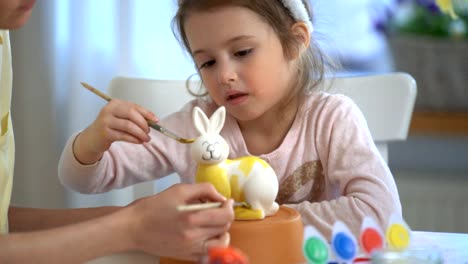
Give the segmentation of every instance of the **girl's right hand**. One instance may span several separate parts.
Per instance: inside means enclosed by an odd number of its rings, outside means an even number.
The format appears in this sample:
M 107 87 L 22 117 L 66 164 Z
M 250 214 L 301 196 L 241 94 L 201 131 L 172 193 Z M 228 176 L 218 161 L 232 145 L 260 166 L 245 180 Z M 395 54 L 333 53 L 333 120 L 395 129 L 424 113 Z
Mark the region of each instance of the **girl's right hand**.
M 78 135 L 73 145 L 73 151 L 75 156 L 78 161 L 84 164 L 92 164 L 98 161 L 106 150 L 108 150 L 112 143 L 116 141 L 123 141 L 137 144 L 141 144 L 150 140 L 149 134 L 150 130 L 147 120 L 158 122 L 157 117 L 150 111 L 137 104 L 117 99 L 112 99 L 108 104 L 103 107 L 95 121 Z

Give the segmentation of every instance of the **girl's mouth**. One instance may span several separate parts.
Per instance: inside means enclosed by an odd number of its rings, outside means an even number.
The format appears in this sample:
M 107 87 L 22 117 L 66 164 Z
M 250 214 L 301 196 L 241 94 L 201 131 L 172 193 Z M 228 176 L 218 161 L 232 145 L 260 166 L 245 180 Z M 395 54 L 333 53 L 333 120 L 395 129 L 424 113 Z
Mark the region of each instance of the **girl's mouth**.
M 243 103 L 248 98 L 248 94 L 246 93 L 234 93 L 236 94 L 231 94 L 226 97 L 226 100 L 229 104 L 236 105 Z
M 245 94 L 239 93 L 237 94 L 229 95 L 227 98 L 228 102 L 230 100 L 236 100 L 234 99 L 247 95 Z
M 34 7 L 36 0 L 31 0 L 33 1 L 30 1 L 27 3 L 20 6 L 19 9 L 23 11 L 28 11 Z

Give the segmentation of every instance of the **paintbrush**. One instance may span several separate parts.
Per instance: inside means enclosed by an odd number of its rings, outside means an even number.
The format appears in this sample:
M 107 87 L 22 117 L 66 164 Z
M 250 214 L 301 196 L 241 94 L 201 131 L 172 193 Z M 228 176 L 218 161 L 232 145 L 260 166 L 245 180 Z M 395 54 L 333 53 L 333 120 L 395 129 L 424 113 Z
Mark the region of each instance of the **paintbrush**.
M 167 136 L 181 143 L 187 144 L 191 143 L 195 141 L 195 139 L 189 139 L 183 138 L 170 131 L 163 127 L 152 121 L 148 120 L 148 125 L 154 129 Z M 86 83 L 82 82 L 81 81 L 81 85 L 87 89 L 105 100 L 109 102 L 112 98 L 99 90 Z

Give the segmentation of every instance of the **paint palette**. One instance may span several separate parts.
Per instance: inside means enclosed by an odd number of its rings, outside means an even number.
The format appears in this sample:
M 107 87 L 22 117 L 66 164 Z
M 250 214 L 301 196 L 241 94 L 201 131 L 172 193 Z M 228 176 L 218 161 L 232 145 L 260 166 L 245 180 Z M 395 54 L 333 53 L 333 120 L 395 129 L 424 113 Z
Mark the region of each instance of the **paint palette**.
M 356 239 L 345 223 L 341 221 L 336 221 L 333 227 L 333 230 L 331 242 L 331 247 L 335 257 L 339 263 L 352 263 L 356 257 L 358 253 L 359 249 L 358 243 L 357 243 Z
M 361 247 L 365 254 L 370 255 L 375 251 L 383 248 L 385 240 L 384 239 L 384 233 L 372 217 L 365 217 L 362 224 L 361 229 L 359 240 Z
M 303 252 L 306 260 L 311 264 L 323 264 L 327 263 L 330 255 L 329 250 L 329 246 L 327 240 L 323 236 L 315 227 L 309 225 L 304 227 L 304 233 Z
M 337 221 L 333 226 L 331 239 L 329 243 L 325 238 L 315 227 L 308 225 L 304 229 L 303 254 L 308 264 L 341 264 L 364 263 L 371 263 L 370 256 L 385 249 L 400 251 L 404 251 L 410 246 L 411 232 L 409 227 L 402 218 L 393 214 L 385 231 L 385 233 L 380 227 L 371 217 L 364 217 L 358 238 L 357 239 L 343 221 Z
M 410 235 L 411 233 L 409 227 L 401 217 L 393 214 L 390 219 L 389 224 L 386 231 L 386 238 L 390 249 L 400 251 L 405 249 L 409 247 L 410 241 Z

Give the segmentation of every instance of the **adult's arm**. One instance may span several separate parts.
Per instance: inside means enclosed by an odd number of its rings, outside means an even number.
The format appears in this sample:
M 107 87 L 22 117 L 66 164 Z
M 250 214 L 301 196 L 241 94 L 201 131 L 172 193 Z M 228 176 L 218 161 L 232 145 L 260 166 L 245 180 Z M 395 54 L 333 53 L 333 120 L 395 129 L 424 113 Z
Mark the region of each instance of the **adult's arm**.
M 9 234 L 0 236 L 0 263 L 82 263 L 88 260 L 109 254 L 135 248 L 135 240 L 131 238 L 130 228 L 131 224 L 129 217 L 125 216 L 126 212 L 122 210 L 122 212 L 118 212 L 99 217 L 91 221 L 84 221 L 79 223 L 48 229 L 41 231 L 9 233 Z M 25 209 L 18 210 L 13 209 L 12 222 L 12 229 L 25 231 L 29 229 L 36 229 L 42 227 L 65 224 L 65 218 L 72 219 L 67 217 L 61 218 L 58 212 L 53 212 L 54 218 L 51 224 L 46 223 L 46 211 L 41 212 L 33 210 L 40 213 L 42 219 L 38 221 L 42 224 L 37 224 L 32 228 L 26 228 L 28 221 L 23 219 L 18 224 L 13 218 L 20 216 L 32 215 L 32 211 L 29 212 Z
M 10 208 L 10 234 L 0 235 L 0 263 L 82 263 L 95 258 L 124 251 L 141 251 L 158 256 L 167 256 L 196 261 L 200 259 L 205 252 L 206 246 L 227 246 L 229 242 L 229 236 L 227 232 L 234 217 L 232 206 L 232 201 L 227 201 L 211 184 L 177 184 L 158 194 L 140 199 L 120 209 L 113 207 L 83 209 L 53 210 L 18 208 L 14 207 Z M 190 212 L 180 212 L 176 210 L 177 205 L 195 203 L 203 200 L 224 202 L 223 207 L 206 210 Z
M 89 208 L 67 209 L 53 209 L 29 208 L 10 206 L 8 215 L 9 217 L 9 228 L 10 232 L 24 232 L 48 229 L 64 226 L 69 224 L 73 224 L 96 218 L 115 212 L 122 207 L 113 206 Z

